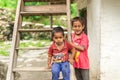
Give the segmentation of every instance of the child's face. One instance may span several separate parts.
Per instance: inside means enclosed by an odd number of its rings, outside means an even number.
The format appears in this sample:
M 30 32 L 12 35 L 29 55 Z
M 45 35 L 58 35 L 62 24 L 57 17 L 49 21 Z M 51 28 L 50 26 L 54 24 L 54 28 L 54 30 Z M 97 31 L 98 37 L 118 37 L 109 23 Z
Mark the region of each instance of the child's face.
M 81 23 L 80 21 L 77 21 L 73 22 L 73 29 L 76 35 L 80 35 L 84 28 Z
M 60 32 L 55 32 L 53 37 L 53 41 L 58 45 L 62 45 L 64 41 L 64 37 L 62 33 Z

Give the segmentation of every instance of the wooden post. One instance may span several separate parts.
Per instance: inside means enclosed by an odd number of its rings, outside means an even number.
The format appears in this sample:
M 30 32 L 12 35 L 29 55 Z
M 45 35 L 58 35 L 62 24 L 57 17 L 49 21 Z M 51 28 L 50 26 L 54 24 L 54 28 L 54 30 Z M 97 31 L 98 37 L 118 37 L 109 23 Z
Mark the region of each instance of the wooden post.
M 53 28 L 53 16 L 51 15 L 49 16 L 50 22 L 50 28 Z M 50 1 L 49 4 L 50 5 L 51 5 Z
M 51 14 L 49 18 L 50 18 L 50 28 L 53 28 L 53 16 Z
M 68 34 L 68 40 L 71 41 L 71 22 L 70 19 L 71 21 L 71 17 L 70 13 L 71 15 L 70 10 L 70 4 L 71 0 L 66 0 L 67 10 L 67 22 Z
M 15 75 L 14 77 L 12 70 L 13 70 L 13 67 L 15 67 L 14 61 L 15 62 L 14 58 L 16 55 L 15 56 L 16 51 L 15 50 L 16 44 L 14 43 L 18 40 L 17 39 L 18 25 L 20 16 L 20 10 L 22 3 L 23 0 L 18 0 L 18 5 L 16 13 L 17 11 L 16 16 L 15 20 L 16 18 L 15 22 L 16 21 L 14 25 L 14 28 L 12 42 L 12 46 L 10 54 L 10 60 L 8 69 L 7 76 L 6 80 L 10 80 L 14 79 Z
M 66 0 L 67 8 L 67 22 L 68 34 L 68 40 L 71 41 L 71 17 L 70 8 L 71 0 Z M 70 65 L 70 71 L 71 69 L 70 76 L 70 80 L 75 80 L 74 69 L 72 65 Z

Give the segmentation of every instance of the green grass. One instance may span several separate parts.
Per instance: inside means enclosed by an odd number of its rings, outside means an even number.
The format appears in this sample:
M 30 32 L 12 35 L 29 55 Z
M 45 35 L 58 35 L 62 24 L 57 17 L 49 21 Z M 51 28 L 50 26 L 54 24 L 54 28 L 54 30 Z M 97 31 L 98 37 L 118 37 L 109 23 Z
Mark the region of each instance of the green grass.
M 9 55 L 9 49 L 11 45 L 8 43 L 7 43 L 0 41 L 0 55 L 7 56 Z
M 40 40 L 34 41 L 29 40 L 25 41 L 20 41 L 20 46 L 19 44 L 20 48 L 33 47 L 42 47 L 49 46 L 51 41 L 49 40 Z M 4 56 L 8 56 L 10 52 L 11 48 L 11 42 L 4 42 L 0 41 L 0 55 Z
M 27 40 L 29 41 L 24 41 L 20 43 L 20 47 L 22 48 L 27 47 L 41 47 L 48 46 L 50 44 L 50 40 L 45 40 L 35 41 L 31 41 Z

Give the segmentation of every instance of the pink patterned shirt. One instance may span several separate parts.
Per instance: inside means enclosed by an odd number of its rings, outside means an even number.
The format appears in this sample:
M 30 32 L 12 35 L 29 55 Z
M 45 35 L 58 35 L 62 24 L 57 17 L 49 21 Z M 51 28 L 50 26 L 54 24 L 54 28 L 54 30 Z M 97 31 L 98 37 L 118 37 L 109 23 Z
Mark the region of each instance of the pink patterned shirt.
M 86 49 L 84 51 L 80 51 L 76 49 L 75 61 L 74 66 L 76 68 L 89 69 L 89 64 L 88 51 L 89 41 L 87 36 L 83 31 L 80 36 L 77 38 L 75 38 L 75 33 L 72 34 L 72 42 L 77 45 L 79 46 L 79 45 L 84 47 Z

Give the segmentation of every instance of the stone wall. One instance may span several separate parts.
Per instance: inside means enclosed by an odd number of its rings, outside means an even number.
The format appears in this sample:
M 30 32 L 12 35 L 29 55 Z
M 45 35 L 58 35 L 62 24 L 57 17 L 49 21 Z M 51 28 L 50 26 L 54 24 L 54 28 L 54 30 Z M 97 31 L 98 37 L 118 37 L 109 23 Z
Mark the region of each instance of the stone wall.
M 7 36 L 11 37 L 9 36 L 11 36 L 11 33 L 9 29 L 10 29 L 9 26 L 10 23 L 11 25 L 12 19 L 10 16 L 12 15 L 12 11 L 7 9 L 4 9 L 0 8 L 0 40 L 7 40 Z
M 7 69 L 7 65 L 4 63 L 0 62 L 0 80 L 5 80 L 6 79 Z

